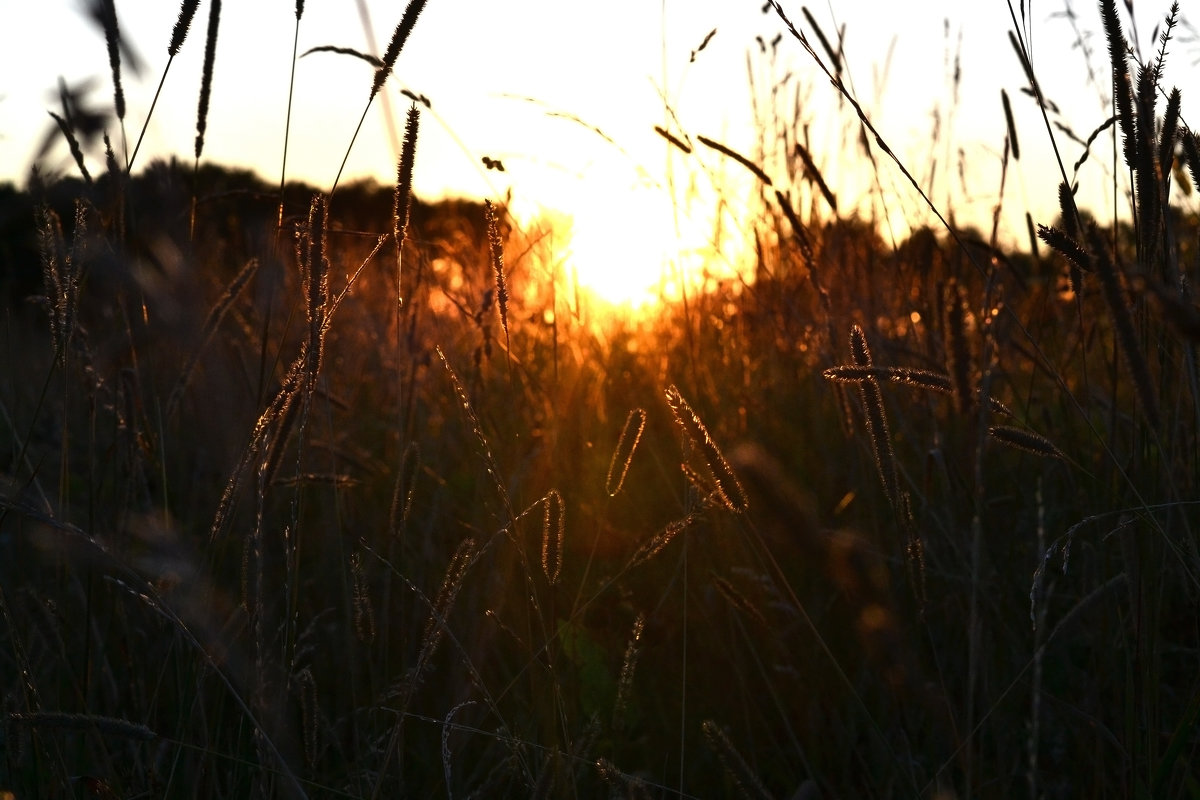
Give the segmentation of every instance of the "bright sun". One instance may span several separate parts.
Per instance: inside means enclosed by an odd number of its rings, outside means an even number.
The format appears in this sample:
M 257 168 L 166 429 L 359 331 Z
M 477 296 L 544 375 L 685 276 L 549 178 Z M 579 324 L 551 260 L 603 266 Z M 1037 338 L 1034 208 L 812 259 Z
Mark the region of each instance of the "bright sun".
M 654 188 L 634 186 L 587 194 L 572 210 L 572 226 L 565 266 L 570 281 L 605 303 L 637 312 L 649 311 L 662 300 L 678 298 L 681 278 L 688 287 L 699 286 L 708 277 L 725 272 L 727 278 L 732 272 L 713 250 L 711 221 L 675 213 L 663 192 Z

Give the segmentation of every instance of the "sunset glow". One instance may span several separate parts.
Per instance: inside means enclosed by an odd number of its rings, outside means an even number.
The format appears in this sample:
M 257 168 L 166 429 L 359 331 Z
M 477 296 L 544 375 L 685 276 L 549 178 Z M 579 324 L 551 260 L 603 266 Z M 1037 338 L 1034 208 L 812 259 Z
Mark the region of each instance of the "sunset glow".
M 754 158 L 769 126 L 791 125 L 810 148 L 844 204 L 841 213 L 910 220 L 927 212 L 886 158 L 878 158 L 879 175 L 868 174 L 852 113 L 774 15 L 724 2 L 624 4 L 588 22 L 589 37 L 566 35 L 580 20 L 547 0 L 527 0 L 511 10 L 472 3 L 469 26 L 453 5 L 431 2 L 387 85 L 368 114 L 348 158 L 343 181 L 368 176 L 387 183 L 394 170 L 399 123 L 410 100 L 402 90 L 427 99 L 413 187 L 422 199 L 457 196 L 500 200 L 509 190 L 575 219 L 569 260 L 581 283 L 611 301 L 644 303 L 680 270 L 695 275 L 697 263 L 728 261 L 701 252 L 712 245 L 715 205 L 671 188 L 670 175 L 705 186 L 706 173 L 721 158 L 701 147 L 684 156 L 652 132 L 657 123 L 685 138 L 702 133 Z M 1004 125 L 996 88 L 1007 86 L 1025 142 L 1024 161 L 1011 163 L 1001 236 L 1011 242 L 1027 241 L 1023 210 L 1031 203 L 1037 220 L 1054 218 L 1053 192 L 1032 191 L 1026 177 L 1057 173 L 1050 150 L 1033 135 L 1044 126 L 1031 104 L 1019 95 L 1023 73 L 998 29 L 1009 24 L 1000 6 L 963 19 L 951 2 L 928 2 L 915 14 L 898 6 L 868 2 L 813 13 L 827 34 L 847 25 L 847 76 L 878 129 L 940 206 L 954 208 L 958 222 L 987 226 L 997 196 Z M 237 4 L 224 10 L 204 160 L 277 177 L 283 160 L 294 20 L 272 8 Z M 56 23 L 9 25 L 0 58 L 22 81 L 3 87 L 2 178 L 23 183 L 57 103 L 57 75 L 70 87 L 89 87 L 83 97 L 89 111 L 112 104 L 102 37 L 73 0 L 53 0 L 37 10 Z M 325 49 L 297 60 L 287 153 L 287 176 L 328 190 L 355 131 L 370 86 L 371 67 L 360 59 Z M 164 83 L 137 163 L 191 152 L 204 33 L 202 17 Z M 129 109 L 124 126 L 127 148 L 148 116 L 176 6 L 127 0 L 117 3 L 123 35 L 140 54 L 141 72 L 124 76 Z M 379 53 L 400 9 L 376 2 L 311 4 L 298 29 L 298 50 L 337 47 Z M 1066 45 L 1072 35 L 1063 22 L 1047 23 L 1035 56 L 1047 92 L 1081 136 L 1105 118 L 1101 93 L 1075 91 L 1087 73 Z M 41 166 L 67 175 L 76 171 L 64 143 L 53 140 Z M 1085 173 L 1080 196 L 1105 202 L 1102 180 Z M 92 172 L 103 169 L 102 146 L 94 139 L 83 148 Z M 1153 28 L 1158 13 L 1139 7 L 1144 31 Z M 613 59 L 611 43 L 619 38 L 632 57 Z M 1187 55 L 1172 63 L 1187 85 Z M 112 118 L 108 126 L 119 151 L 123 140 Z M 484 158 L 503 161 L 506 171 L 486 169 Z M 782 164 L 764 165 L 781 180 Z M 455 42 L 449 70 L 445 42 Z
M 624 190 L 612 189 L 578 206 L 572 218 L 571 230 L 565 262 L 570 280 L 602 301 L 634 310 L 645 310 L 661 300 L 678 298 L 681 279 L 686 287 L 698 288 L 708 276 L 734 277 L 734 272 L 728 261 L 723 262 L 711 243 L 713 212 L 676 213 L 668 196 L 656 188 L 630 187 Z
M 1200 27 L 1172 0 L 922 1 L 624 0 L 588 5 L 557 0 L 282 0 L 44 0 L 9 3 L 0 32 L 0 716 L 0 800 L 82 794 L 115 797 L 710 797 L 738 791 L 757 797 L 1193 797 L 1200 780 L 1195 610 L 1200 578 L 1200 387 L 1195 360 L 1200 328 L 1200 136 Z

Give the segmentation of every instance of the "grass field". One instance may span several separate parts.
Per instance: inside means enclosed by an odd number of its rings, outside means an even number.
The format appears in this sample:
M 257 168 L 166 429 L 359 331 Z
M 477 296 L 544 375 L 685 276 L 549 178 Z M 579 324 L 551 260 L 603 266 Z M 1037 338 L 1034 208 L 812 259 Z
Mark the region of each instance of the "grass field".
M 830 210 L 832 195 L 807 150 L 787 176 L 758 156 L 666 130 L 673 147 L 719 154 L 756 175 L 760 213 L 740 222 L 758 256 L 753 278 L 717 283 L 647 315 L 607 318 L 552 275 L 551 241 L 487 202 L 418 203 L 409 198 L 421 106 L 411 107 L 396 187 L 349 184 L 330 194 L 206 165 L 199 156 L 127 170 L 112 150 L 104 175 L 44 176 L 4 193 L 0 413 L 0 797 L 1099 797 L 1176 798 L 1200 796 L 1200 366 L 1200 313 L 1191 288 L 1200 276 L 1200 144 L 1170 83 L 1166 41 L 1144 66 L 1127 55 L 1114 2 L 1103 1 L 1116 111 L 1093 137 L 1115 187 L 1132 187 L 1119 219 L 1094 220 L 1053 177 L 1061 211 L 1017 251 L 987 233 L 921 228 L 893 246 L 864 219 Z M 834 50 L 797 28 L 780 45 L 808 49 L 840 87 Z M 378 69 L 376 91 L 415 24 L 421 3 L 410 4 Z M 886 163 L 892 152 L 861 110 L 862 144 Z M 1064 138 L 1064 180 L 1082 149 Z M 1003 137 L 1005 168 L 1018 152 L 1012 125 Z

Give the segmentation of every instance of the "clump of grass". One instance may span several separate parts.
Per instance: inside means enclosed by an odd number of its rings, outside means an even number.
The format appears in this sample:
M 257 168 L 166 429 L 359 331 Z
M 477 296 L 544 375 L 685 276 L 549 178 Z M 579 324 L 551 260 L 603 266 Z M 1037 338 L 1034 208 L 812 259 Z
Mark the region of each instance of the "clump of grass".
M 82 273 L 83 251 L 87 241 L 86 212 L 82 203 L 77 203 L 75 209 L 74 229 L 70 246 L 66 243 L 60 218 L 53 210 L 43 206 L 38 209 L 37 227 L 42 265 L 43 284 L 49 315 L 50 330 L 57 357 L 64 360 L 77 331 Z
M 297 233 L 296 258 L 299 263 L 304 296 L 303 306 L 307 321 L 307 336 L 287 370 L 280 386 L 256 420 L 247 446 L 227 483 L 212 524 L 211 535 L 214 539 L 224 530 L 238 492 L 249 468 L 257 466 L 260 487 L 270 486 L 280 465 L 289 438 L 298 419 L 303 427 L 307 416 L 307 409 L 322 369 L 326 339 L 334 313 L 353 281 L 335 298 L 330 296 L 328 247 L 328 201 L 317 193 L 311 201 L 307 224 Z M 382 237 L 360 271 L 378 250 L 383 241 Z
M 656 319 L 594 331 L 519 259 L 496 265 L 538 232 L 499 229 L 500 209 L 482 203 L 435 211 L 410 198 L 419 96 L 415 94 L 394 187 L 313 198 L 291 253 L 240 243 L 278 217 L 270 184 L 248 189 L 267 201 L 247 212 L 240 190 L 198 206 L 196 242 L 163 226 L 182 263 L 157 275 L 128 269 L 119 200 L 146 226 L 150 177 L 125 175 L 108 145 L 108 173 L 89 190 L 73 178 L 36 207 L 45 304 L 13 308 L 0 330 L 8 360 L 0 392 L 0 642 L 14 665 L 3 720 L 12 746 L 0 783 L 21 795 L 52 792 L 93 774 L 114 795 L 277 793 L 428 796 L 891 795 L 1187 796 L 1197 777 L 1187 757 L 1195 731 L 1188 666 L 1200 647 L 1189 621 L 1199 568 L 1195 484 L 1194 222 L 1166 188 L 1200 161 L 1177 92 L 1146 93 L 1165 76 L 1162 38 L 1131 94 L 1130 116 L 1070 140 L 1085 153 L 1057 188 L 1061 219 L 1042 220 L 1043 254 L 960 246 L 951 234 L 889 242 L 850 209 L 836 210 L 798 113 L 751 157 L 686 132 L 683 115 L 656 129 L 670 152 L 698 159 L 692 141 L 740 162 L 758 180 L 757 211 L 740 220 L 755 239 L 756 280 L 689 294 L 686 306 L 663 304 Z M 1133 124 L 1133 226 L 1097 227 L 1075 203 L 1072 184 L 1094 180 L 1098 137 Z M 852 101 L 842 47 L 804 13 L 812 47 L 840 95 Z M 867 473 L 845 458 L 843 404 L 829 389 L 859 393 Z M 889 150 L 854 99 L 845 113 L 855 156 Z M 406 260 L 404 284 L 367 268 L 389 238 Z M 503 377 L 485 359 L 496 302 L 510 361 Z M 1044 108 L 1023 32 L 1013 36 L 1032 92 Z M 1016 108 L 1003 93 L 1003 133 L 1016 160 Z M 670 381 L 676 373 L 706 399 L 703 417 Z M 389 51 L 398 53 L 420 10 L 410 3 Z M 910 539 L 903 556 L 880 534 L 893 520 Z M 759 53 L 780 59 L 782 39 L 765 32 Z M 884 408 L 884 383 L 906 390 Z M 897 596 L 905 566 L 915 597 Z M 740 444 L 723 451 L 717 429 Z
M 168 419 L 174 417 L 204 350 L 217 331 L 225 317 L 239 296 L 258 271 L 259 260 L 251 258 L 232 280 L 218 301 L 210 311 L 202 327 L 197 347 L 184 366 L 167 400 L 166 415 Z

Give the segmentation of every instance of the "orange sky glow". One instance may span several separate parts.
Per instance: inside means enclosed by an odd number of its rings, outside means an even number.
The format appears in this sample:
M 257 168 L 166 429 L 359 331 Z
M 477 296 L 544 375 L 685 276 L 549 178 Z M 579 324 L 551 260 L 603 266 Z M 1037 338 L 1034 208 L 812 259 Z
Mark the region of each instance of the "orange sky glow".
M 777 140 L 773 126 L 786 123 L 803 132 L 819 168 L 838 196 L 839 212 L 878 220 L 885 240 L 902 238 L 912 226 L 937 223 L 902 175 L 880 152 L 877 174 L 862 155 L 854 116 L 807 54 L 759 0 L 619 0 L 601 6 L 538 0 L 505 3 L 429 0 L 385 90 L 386 103 L 377 98 L 349 156 L 343 181 L 369 177 L 393 181 L 397 142 L 409 91 L 425 96 L 414 188 L 425 199 L 454 195 L 502 200 L 511 192 L 510 209 L 520 223 L 561 214 L 572 220 L 561 247 L 564 270 L 605 300 L 637 306 L 700 279 L 730 278 L 745 267 L 745 227 L 762 208 L 754 178 L 742 167 L 696 141 L 702 134 L 756 160 Z M 1014 28 L 1007 3 L 861 1 L 809 5 L 811 16 L 830 38 L 843 28 L 848 82 L 877 129 L 943 213 L 987 231 L 998 199 L 1005 126 L 999 91 L 1005 88 L 1013 103 L 1023 159 L 1010 165 L 999 232 L 1002 242 L 1027 248 L 1024 213 L 1049 224 L 1054 216 L 1058 170 L 1042 118 L 1022 89 L 1026 81 L 1006 35 Z M 83 12 L 84 0 L 48 0 L 6 10 L 0 44 L 0 179 L 23 184 L 48 126 L 59 75 L 72 87 L 94 78 L 87 105 L 111 109 L 111 81 L 103 38 Z M 204 160 L 249 169 L 277 181 L 281 170 L 295 20 L 293 2 L 226 3 L 222 15 Z M 287 155 L 288 177 L 330 188 L 370 92 L 372 68 L 354 57 L 321 51 L 298 61 Z M 1067 126 L 1084 138 L 1107 118 L 1105 48 L 1094 2 L 1024 4 L 1039 80 Z M 203 2 L 181 53 L 172 65 L 138 157 L 138 165 L 172 154 L 191 160 L 208 3 Z M 116 0 L 121 29 L 143 62 L 137 76 L 125 66 L 126 147 L 132 149 L 162 72 L 178 4 L 144 0 Z M 330 45 L 377 53 L 384 48 L 405 4 L 366 0 L 308 0 L 298 33 L 299 52 Z M 1111 217 L 1111 140 L 1103 139 L 1079 177 L 1084 204 Z M 1184 90 L 1200 85 L 1200 46 L 1191 25 L 1182 25 L 1170 49 L 1165 81 Z M 1136 37 L 1144 55 L 1154 50 L 1152 34 L 1170 3 L 1136 3 Z M 57 141 L 42 165 L 65 173 L 74 171 L 65 145 Z M 657 124 L 693 142 L 690 156 L 673 147 L 653 130 Z M 1072 9 L 1091 52 L 1094 83 L 1066 10 Z M 820 47 L 800 4 L 784 2 L 786 12 Z M 1059 135 L 1068 171 L 1083 149 Z M 764 170 L 786 184 L 780 160 L 764 159 Z M 99 170 L 103 152 L 93 147 L 87 157 Z M 503 162 L 504 172 L 486 169 L 484 157 Z

